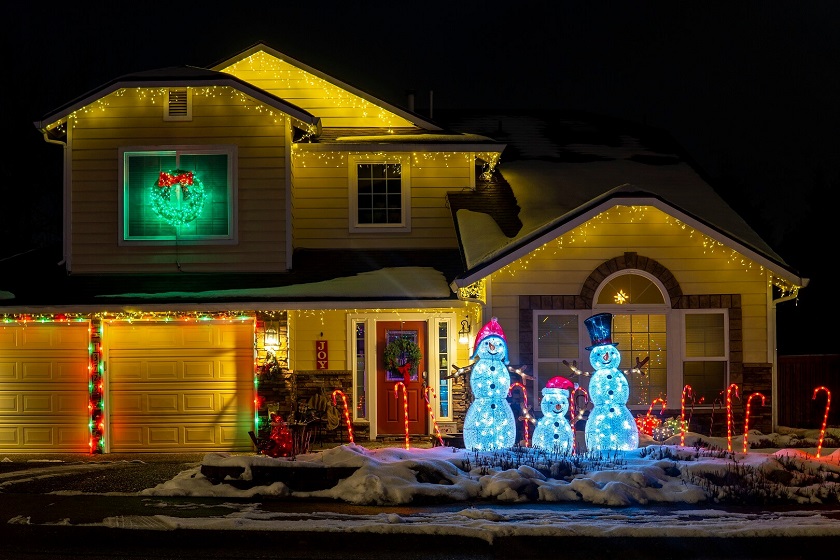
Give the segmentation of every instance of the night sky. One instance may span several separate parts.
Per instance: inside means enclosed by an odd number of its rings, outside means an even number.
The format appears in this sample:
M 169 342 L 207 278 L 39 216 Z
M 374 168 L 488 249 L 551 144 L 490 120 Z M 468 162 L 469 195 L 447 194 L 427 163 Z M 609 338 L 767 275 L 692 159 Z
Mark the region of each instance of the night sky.
M 400 106 L 406 106 L 406 91 L 415 90 L 417 112 L 429 114 L 429 92 L 433 92 L 433 114 L 465 110 L 581 110 L 643 123 L 669 131 L 710 179 L 712 185 L 789 264 L 812 281 L 797 301 L 779 305 L 779 354 L 840 353 L 840 337 L 832 326 L 840 309 L 837 301 L 835 212 L 840 201 L 840 1 L 799 2 L 466 2 L 422 2 L 335 2 L 232 4 L 222 10 L 207 2 L 137 3 L 85 2 L 89 9 L 53 8 L 29 1 L 5 8 L 2 38 L 6 64 L 3 92 L 9 157 L 2 169 L 3 191 L 0 260 L 37 247 L 60 244 L 61 148 L 46 144 L 32 124 L 44 114 L 120 75 L 168 66 L 189 65 L 208 67 L 259 41 L 347 83 Z

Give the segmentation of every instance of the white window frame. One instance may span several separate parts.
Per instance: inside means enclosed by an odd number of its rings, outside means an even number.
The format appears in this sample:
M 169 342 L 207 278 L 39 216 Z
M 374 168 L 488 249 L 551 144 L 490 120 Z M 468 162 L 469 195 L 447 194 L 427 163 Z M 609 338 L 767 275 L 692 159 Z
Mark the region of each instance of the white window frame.
M 234 245 L 238 243 L 238 190 L 237 147 L 233 145 L 172 145 L 168 146 L 133 146 L 120 148 L 118 158 L 118 175 L 120 179 L 118 190 L 118 246 L 159 245 L 171 245 L 175 243 L 182 245 Z M 128 179 L 125 162 L 127 156 L 134 154 L 164 155 L 173 154 L 195 154 L 226 155 L 228 160 L 227 173 L 228 195 L 228 236 L 195 236 L 183 237 L 175 235 L 163 237 L 127 239 L 127 229 L 125 190 Z
M 679 351 L 680 355 L 679 368 L 679 377 L 682 382 L 677 394 L 681 395 L 685 386 L 684 379 L 684 362 L 724 362 L 725 368 L 723 390 L 725 391 L 730 384 L 731 374 L 730 345 L 729 308 L 711 308 L 709 309 L 688 309 L 680 310 L 679 322 L 680 326 L 680 340 Z M 688 357 L 686 350 L 687 343 L 685 317 L 692 314 L 702 314 L 706 315 L 723 314 L 723 338 L 724 348 L 722 356 L 711 357 L 707 356 L 695 357 Z M 695 404 L 695 408 L 711 408 L 715 406 L 714 397 L 707 395 L 707 401 L 701 404 Z M 670 378 L 669 380 L 669 393 L 670 391 Z
M 358 154 L 348 157 L 349 168 L 348 172 L 349 180 L 348 190 L 349 194 L 349 233 L 378 233 L 411 232 L 411 195 L 410 191 L 411 183 L 410 165 L 411 161 L 409 156 L 404 154 L 389 154 L 375 157 Z M 393 164 L 395 163 L 401 164 L 401 222 L 392 224 L 358 224 L 358 164 Z

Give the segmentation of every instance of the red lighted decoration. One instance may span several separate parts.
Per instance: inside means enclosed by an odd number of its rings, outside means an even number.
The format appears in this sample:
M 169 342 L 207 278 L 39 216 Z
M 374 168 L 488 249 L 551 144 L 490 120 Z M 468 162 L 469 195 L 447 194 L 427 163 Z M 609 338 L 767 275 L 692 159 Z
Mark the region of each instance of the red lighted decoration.
M 436 398 L 436 395 L 433 387 L 426 387 L 424 393 L 424 397 L 426 404 L 427 409 L 432 419 L 434 427 L 435 432 L 441 447 L 443 446 L 443 440 L 437 423 L 434 416 L 433 409 L 430 403 L 429 392 L 431 391 L 432 395 Z
M 738 385 L 733 383 L 727 389 L 726 401 L 727 415 L 727 430 L 728 452 L 732 452 L 732 431 L 733 427 L 732 406 L 732 393 L 734 392 L 736 398 L 740 398 L 738 391 Z
M 523 420 L 525 447 L 530 447 L 529 438 L 529 427 L 530 415 L 527 413 L 528 409 L 528 404 L 527 393 L 525 388 L 523 384 L 519 382 L 516 382 L 511 385 L 508 395 L 509 397 L 512 393 L 512 392 L 515 387 L 519 387 L 522 391 L 524 404 L 526 413 Z
M 402 381 L 395 383 L 394 390 L 395 398 L 399 398 L 399 389 L 402 388 L 403 396 L 404 427 L 405 435 L 405 449 L 410 449 L 409 423 L 408 404 L 408 398 L 406 385 Z
M 755 397 L 761 397 L 761 406 L 765 405 L 765 397 L 761 392 L 757 392 L 750 395 L 747 399 L 745 413 L 744 435 L 743 446 L 743 453 L 747 453 L 748 445 L 748 429 L 750 416 L 750 412 L 751 400 Z
M 350 443 L 354 443 L 354 437 L 352 428 L 352 424 L 349 412 L 346 395 L 340 390 L 337 389 L 333 391 L 332 396 L 332 401 L 334 406 L 337 406 L 336 395 L 341 395 L 343 403 L 343 408 L 344 416 L 348 432 L 348 436 Z
M 681 438 L 680 445 L 683 446 L 685 445 L 685 434 L 687 430 L 687 425 L 685 421 L 685 407 L 686 397 L 689 395 L 693 403 L 694 399 L 693 390 L 690 385 L 685 385 L 682 392 L 681 399 L 681 415 L 680 428 Z
M 104 388 L 104 380 L 100 370 L 101 364 L 101 342 L 99 321 L 92 321 L 90 327 L 89 378 L 89 401 L 88 405 L 89 415 L 89 450 L 91 454 L 104 453 L 104 412 L 103 408 Z
M 816 399 L 817 395 L 820 391 L 826 391 L 827 399 L 822 425 L 820 431 L 820 435 L 818 443 L 816 457 L 819 458 L 820 456 L 829 413 L 831 398 L 831 393 L 825 386 L 815 388 L 812 399 Z
M 275 458 L 280 457 L 291 457 L 294 453 L 294 448 L 293 437 L 286 423 L 280 415 L 273 412 L 270 415 L 271 428 L 269 441 L 262 453 Z
M 651 403 L 645 416 L 640 416 L 635 418 L 635 421 L 640 432 L 653 436 L 653 430 L 661 424 L 661 419 L 654 416 L 652 416 L 652 410 L 657 403 L 661 403 L 662 409 L 660 413 L 664 412 L 666 405 L 665 399 L 659 398 L 655 398 Z

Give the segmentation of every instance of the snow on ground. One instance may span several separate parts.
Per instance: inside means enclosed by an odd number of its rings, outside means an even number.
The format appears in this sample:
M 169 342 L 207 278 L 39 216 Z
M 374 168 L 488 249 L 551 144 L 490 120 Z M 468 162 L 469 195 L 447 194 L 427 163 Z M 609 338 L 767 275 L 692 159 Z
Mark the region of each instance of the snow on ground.
M 200 468 L 185 471 L 169 481 L 141 492 L 145 496 L 180 496 L 236 498 L 259 496 L 286 499 L 326 499 L 371 507 L 362 514 L 319 513 L 307 515 L 262 510 L 257 503 L 223 518 L 193 519 L 158 516 L 162 528 L 196 528 L 325 531 L 401 532 L 468 535 L 490 540 L 498 535 L 703 536 L 840 536 L 840 448 L 815 448 L 785 448 L 788 444 L 808 442 L 793 432 L 787 435 L 750 433 L 750 445 L 764 446 L 742 454 L 743 436 L 729 438 L 710 438 L 688 433 L 682 446 L 679 435 L 658 443 L 643 435 L 642 446 L 633 451 L 555 457 L 553 462 L 540 461 L 547 456 L 531 450 L 478 453 L 451 447 L 390 447 L 371 449 L 353 443 L 288 459 L 218 453 L 206 454 L 202 465 L 243 467 L 242 481 L 250 479 L 252 467 L 273 465 L 279 468 L 358 467 L 356 472 L 330 489 L 304 492 L 293 491 L 281 482 L 241 490 L 226 482 L 214 484 L 200 473 Z M 449 508 L 394 508 L 394 506 L 455 504 Z

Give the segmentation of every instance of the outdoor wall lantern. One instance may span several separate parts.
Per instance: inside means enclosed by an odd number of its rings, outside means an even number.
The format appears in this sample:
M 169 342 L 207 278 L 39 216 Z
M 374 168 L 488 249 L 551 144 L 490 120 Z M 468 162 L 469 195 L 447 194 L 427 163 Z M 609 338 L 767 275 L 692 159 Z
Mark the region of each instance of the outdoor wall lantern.
M 264 347 L 268 355 L 268 356 L 272 356 L 278 351 L 280 346 L 279 335 L 277 329 L 269 327 L 265 329 L 264 334 Z
M 462 344 L 467 344 L 469 341 L 469 337 L 471 330 L 471 325 L 468 319 L 461 320 L 461 327 L 459 333 L 459 342 Z

